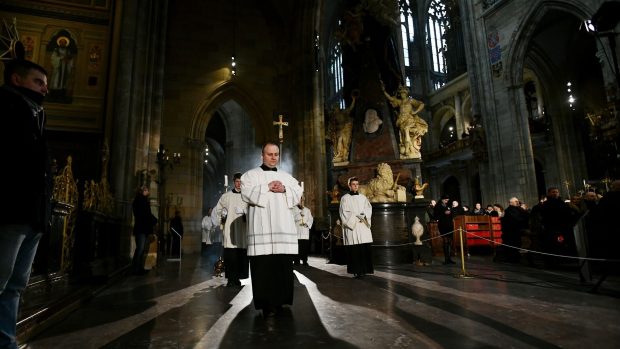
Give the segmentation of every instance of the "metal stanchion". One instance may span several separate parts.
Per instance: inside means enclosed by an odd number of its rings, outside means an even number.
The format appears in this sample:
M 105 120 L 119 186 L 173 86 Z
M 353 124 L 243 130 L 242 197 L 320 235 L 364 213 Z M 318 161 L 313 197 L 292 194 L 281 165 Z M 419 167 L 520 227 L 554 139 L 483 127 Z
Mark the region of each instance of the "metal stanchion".
M 179 257 L 177 258 L 168 258 L 167 261 L 177 261 L 181 262 L 181 260 L 182 254 L 181 256 L 182 248 L 182 237 L 175 229 L 171 227 L 171 231 L 175 233 L 178 236 L 179 240 Z
M 459 227 L 460 250 L 461 254 L 461 273 L 454 276 L 460 278 L 473 278 L 473 276 L 467 273 L 465 266 L 464 246 L 463 233 L 462 227 Z

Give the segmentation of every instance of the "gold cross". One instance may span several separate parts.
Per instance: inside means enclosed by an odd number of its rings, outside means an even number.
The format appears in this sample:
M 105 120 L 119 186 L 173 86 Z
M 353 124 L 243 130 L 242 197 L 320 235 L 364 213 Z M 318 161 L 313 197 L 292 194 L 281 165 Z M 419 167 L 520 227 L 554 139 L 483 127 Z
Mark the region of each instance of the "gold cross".
M 280 114 L 279 117 L 279 121 L 274 121 L 273 124 L 275 126 L 279 126 L 278 136 L 280 144 L 281 143 L 283 143 L 283 126 L 287 126 L 289 125 L 288 122 L 283 121 L 283 115 Z

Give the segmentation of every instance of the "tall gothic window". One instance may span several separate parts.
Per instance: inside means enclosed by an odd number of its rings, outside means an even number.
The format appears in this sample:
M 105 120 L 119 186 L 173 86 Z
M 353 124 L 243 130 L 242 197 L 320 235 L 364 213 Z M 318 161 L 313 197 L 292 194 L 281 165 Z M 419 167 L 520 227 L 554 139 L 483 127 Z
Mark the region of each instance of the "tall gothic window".
M 427 44 L 430 51 L 432 64 L 431 67 L 431 81 L 434 89 L 438 89 L 446 83 L 447 70 L 446 67 L 446 56 L 445 58 L 446 46 L 445 33 L 448 26 L 448 19 L 445 4 L 439 0 L 433 0 L 430 5 L 428 10 L 427 33 Z
M 345 101 L 343 97 L 343 88 L 344 84 L 342 62 L 342 53 L 341 48 L 339 43 L 336 43 L 332 49 L 329 58 L 329 79 L 331 82 L 332 91 L 330 104 L 338 104 L 342 110 L 345 108 Z
M 399 0 L 400 24 L 404 59 L 406 80 L 407 87 L 411 88 L 411 77 L 413 74 L 413 56 L 415 53 L 414 47 L 415 36 L 414 15 L 415 5 L 415 1 L 409 0 Z

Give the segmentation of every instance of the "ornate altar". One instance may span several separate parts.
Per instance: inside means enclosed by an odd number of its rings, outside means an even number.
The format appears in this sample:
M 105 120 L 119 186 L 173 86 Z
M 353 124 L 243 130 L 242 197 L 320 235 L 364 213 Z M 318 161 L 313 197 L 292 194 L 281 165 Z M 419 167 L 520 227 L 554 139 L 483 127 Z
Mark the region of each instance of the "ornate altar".
M 422 192 L 429 184 L 421 184 L 422 140 L 428 129 L 428 125 L 422 113 L 425 103 L 409 96 L 409 91 L 402 80 L 398 57 L 384 54 L 398 43 L 396 13 L 392 13 L 386 6 L 369 6 L 370 2 L 360 2 L 344 10 L 343 21 L 337 36 L 340 41 L 343 55 L 342 66 L 347 73 L 341 94 L 346 98 L 346 108 L 338 110 L 327 123 L 336 126 L 327 129 L 327 137 L 331 142 L 332 156 L 328 156 L 328 188 L 333 188 L 330 192 L 331 227 L 337 227 L 336 221 L 339 217 L 337 201 L 333 194 L 348 192 L 347 179 L 354 176 L 360 179 L 360 192 L 367 196 L 373 207 L 372 230 L 374 243 L 373 250 L 375 262 L 379 264 L 409 263 L 413 262 L 413 252 L 411 227 L 417 216 L 426 227 L 425 208 L 427 204 Z M 337 125 L 343 125 L 344 137 L 338 140 Z M 345 142 L 339 140 L 350 140 L 350 146 Z M 414 185 L 416 177 L 419 181 Z

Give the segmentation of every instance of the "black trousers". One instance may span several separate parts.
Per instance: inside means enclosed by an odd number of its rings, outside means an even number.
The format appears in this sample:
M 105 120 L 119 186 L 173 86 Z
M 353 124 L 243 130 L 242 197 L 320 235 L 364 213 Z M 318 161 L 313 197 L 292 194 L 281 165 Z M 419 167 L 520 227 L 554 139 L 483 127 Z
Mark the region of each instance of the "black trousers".
M 299 264 L 297 263 L 302 262 L 307 265 L 308 256 L 310 247 L 310 240 L 306 239 L 298 239 L 298 246 L 299 252 L 296 259 L 295 260 L 295 264 Z
M 451 254 L 453 237 L 450 233 L 450 235 L 445 235 L 443 238 L 443 247 L 445 263 L 451 260 Z
M 248 264 L 247 249 L 235 248 L 224 248 L 224 254 L 223 258 L 224 260 L 225 272 L 226 278 L 230 281 L 238 281 L 242 279 L 248 278 Z
M 285 304 L 292 305 L 293 299 L 294 276 L 292 263 L 294 255 L 277 254 L 275 255 L 249 256 L 252 281 L 254 307 L 259 310 L 278 307 Z

